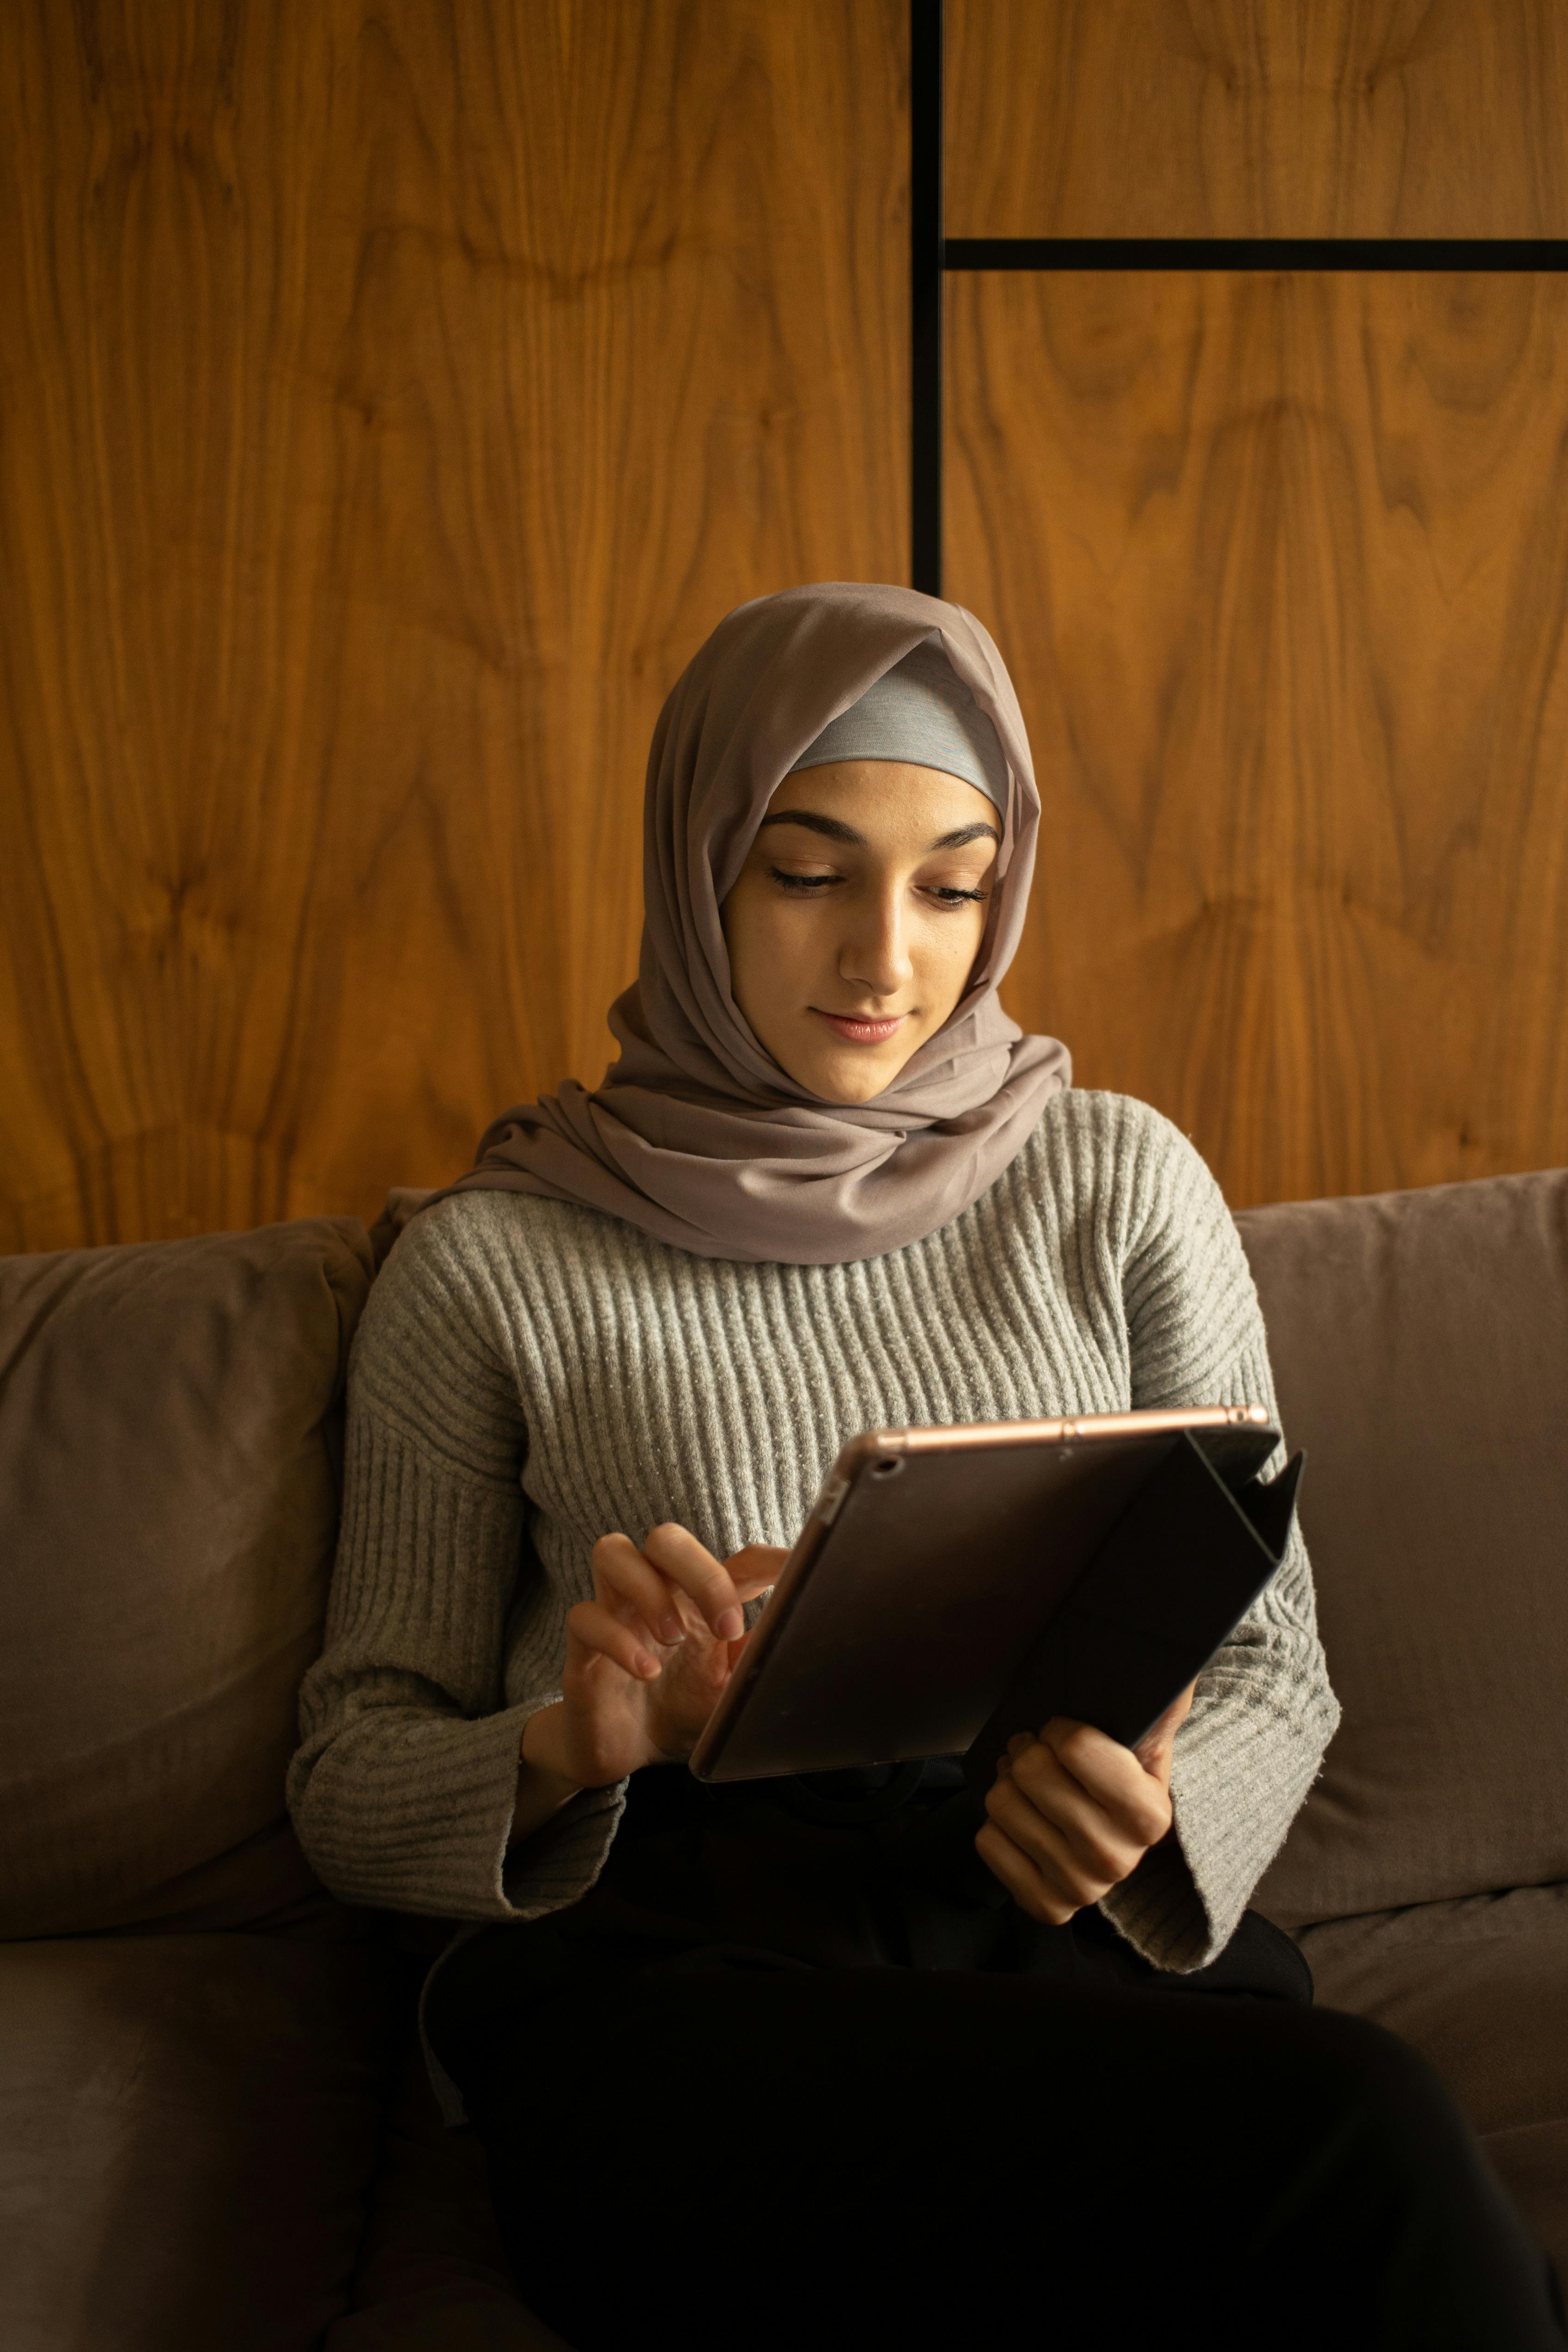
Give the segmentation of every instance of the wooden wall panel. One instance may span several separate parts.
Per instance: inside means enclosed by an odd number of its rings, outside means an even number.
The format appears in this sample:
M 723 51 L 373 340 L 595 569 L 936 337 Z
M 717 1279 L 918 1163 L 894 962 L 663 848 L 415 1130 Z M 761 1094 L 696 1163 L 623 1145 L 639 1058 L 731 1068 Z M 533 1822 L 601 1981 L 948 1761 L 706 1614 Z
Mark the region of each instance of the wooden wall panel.
M 952 236 L 1568 236 L 1568 16 L 1558 0 L 948 0 L 946 229 Z
M 245 0 L 16 0 L 0 21 L 0 1246 L 54 1246 L 376 1205 L 386 1183 L 447 1174 L 498 1104 L 604 1064 L 603 1007 L 632 967 L 642 757 L 663 688 L 716 616 L 743 596 L 805 577 L 904 575 L 906 127 L 902 0 L 658 0 L 612 9 L 590 0 L 334 0 L 284 9 Z M 1051 817 L 1038 907 L 1011 997 L 1021 1016 L 1069 1036 L 1084 1079 L 1143 1091 L 1194 1132 L 1237 1199 L 1418 1181 L 1568 1157 L 1563 1000 L 1563 289 L 1547 280 L 1124 279 L 955 280 L 950 288 L 950 586 L 997 630 L 1035 727 Z M 1549 0 L 1457 7 L 1410 0 L 950 0 L 951 231 L 1564 233 L 1564 35 Z
M 16 0 L 0 13 L 0 1246 L 43 1247 L 200 1230 L 322 1209 L 374 1213 L 389 1181 L 436 1181 L 467 1162 L 478 1129 L 500 1103 L 605 1065 L 604 1008 L 635 960 L 642 761 L 662 692 L 714 620 L 744 596 L 812 576 L 905 576 L 907 138 L 900 0 L 644 0 L 634 9 L 587 0 L 324 0 L 286 8 L 247 0 Z
M 1117 275 L 967 278 L 951 282 L 949 589 L 992 626 L 1012 662 L 1034 743 L 1047 815 L 1031 931 L 1008 995 L 1017 1018 L 1071 1041 L 1080 1080 L 1144 1095 L 1194 1135 L 1236 1202 L 1441 1181 L 1568 1160 L 1568 284 L 1557 278 Z

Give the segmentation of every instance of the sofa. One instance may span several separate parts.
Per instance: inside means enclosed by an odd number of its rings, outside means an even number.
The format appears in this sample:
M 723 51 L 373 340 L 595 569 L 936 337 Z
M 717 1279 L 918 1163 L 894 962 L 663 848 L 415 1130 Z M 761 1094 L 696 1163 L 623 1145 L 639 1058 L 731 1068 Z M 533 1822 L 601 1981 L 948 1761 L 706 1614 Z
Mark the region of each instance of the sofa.
M 334 1539 L 344 1361 L 374 1273 L 363 1228 L 325 1217 L 202 1239 L 0 1259 L 0 2340 L 12 2352 L 561 2352 L 508 2282 L 471 2135 L 440 2128 L 413 2041 L 416 1984 L 445 1926 L 349 1911 L 316 1885 L 289 1832 L 281 1798 L 299 1679 L 318 1644 Z M 1288 1433 L 1310 1457 L 1302 1506 L 1343 1722 L 1325 1769 L 1258 1897 L 1309 1954 L 1321 2000 L 1378 2019 L 1412 2041 L 1453 2087 L 1541 2240 L 1568 2273 L 1568 1172 L 1248 1211 L 1239 1221 L 1268 1320 Z

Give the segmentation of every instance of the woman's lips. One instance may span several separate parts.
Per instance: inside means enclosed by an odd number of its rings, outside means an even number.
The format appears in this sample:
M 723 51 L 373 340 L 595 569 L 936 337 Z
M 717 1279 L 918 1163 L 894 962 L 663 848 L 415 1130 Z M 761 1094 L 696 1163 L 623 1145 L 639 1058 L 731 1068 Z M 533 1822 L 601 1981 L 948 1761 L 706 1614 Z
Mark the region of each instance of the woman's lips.
M 904 1014 L 883 1018 L 876 1018 L 837 1014 L 813 1007 L 837 1034 L 848 1042 L 869 1045 L 880 1045 L 891 1037 L 908 1016 Z

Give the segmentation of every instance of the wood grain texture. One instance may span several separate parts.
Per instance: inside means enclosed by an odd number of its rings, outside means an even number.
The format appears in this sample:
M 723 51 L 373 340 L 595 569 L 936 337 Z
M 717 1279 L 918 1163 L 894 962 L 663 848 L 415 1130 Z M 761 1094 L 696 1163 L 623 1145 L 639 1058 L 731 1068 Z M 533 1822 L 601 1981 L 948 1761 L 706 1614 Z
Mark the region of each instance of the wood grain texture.
M 651 0 L 632 9 L 589 0 L 14 0 L 0 15 L 0 1247 L 45 1247 L 197 1231 L 325 1209 L 374 1213 L 389 1181 L 436 1181 L 467 1164 L 478 1129 L 501 1104 L 605 1066 L 604 1009 L 636 960 L 642 764 L 662 693 L 713 622 L 743 597 L 809 577 L 902 578 L 906 564 L 906 142 L 902 12 L 897 0 Z
M 901 578 L 907 562 L 904 13 L 900 0 L 655 0 L 631 10 L 572 0 L 328 0 L 306 9 L 241 0 L 16 0 L 0 17 L 0 1247 L 119 1240 L 378 1204 L 386 1183 L 447 1176 L 500 1104 L 604 1066 L 603 1013 L 636 951 L 642 761 L 662 691 L 717 616 L 744 596 L 806 577 Z M 1010 999 L 1022 1018 L 1068 1036 L 1083 1079 L 1148 1095 L 1197 1136 L 1237 1201 L 1479 1173 L 1568 1157 L 1564 1002 L 1565 290 L 1548 280 L 1126 279 L 960 279 L 950 285 L 950 587 L 996 628 L 1033 722 L 1050 815 L 1038 904 Z M 1561 33 L 1550 6 L 1312 5 L 953 0 L 954 230 L 1561 232 Z M 1044 127 L 1003 136 L 1001 99 Z M 976 113 L 976 26 L 991 96 Z
M 1033 739 L 1047 817 L 1028 939 L 1007 994 L 1016 1017 L 1071 1041 L 1079 1079 L 1145 1096 L 1193 1135 L 1237 1202 L 1426 1183 L 1568 1160 L 1568 284 L 1555 278 L 1107 275 L 958 279 L 951 288 L 950 591 L 988 622 L 1012 664 Z
M 1558 0 L 948 0 L 946 227 L 951 236 L 1196 236 L 1256 235 L 1520 236 L 1568 235 L 1568 16 Z

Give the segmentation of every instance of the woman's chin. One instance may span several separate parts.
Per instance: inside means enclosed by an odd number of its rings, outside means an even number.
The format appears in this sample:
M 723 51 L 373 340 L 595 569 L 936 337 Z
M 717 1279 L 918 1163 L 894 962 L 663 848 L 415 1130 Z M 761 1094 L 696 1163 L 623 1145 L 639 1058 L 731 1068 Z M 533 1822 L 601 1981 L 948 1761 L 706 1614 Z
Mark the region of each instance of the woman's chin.
M 893 1085 L 910 1056 L 907 1052 L 875 1054 L 865 1049 L 847 1048 L 809 1056 L 809 1066 L 787 1066 L 790 1076 L 819 1098 L 836 1106 L 855 1107 L 870 1102 Z M 801 1056 L 803 1066 L 808 1057 Z

